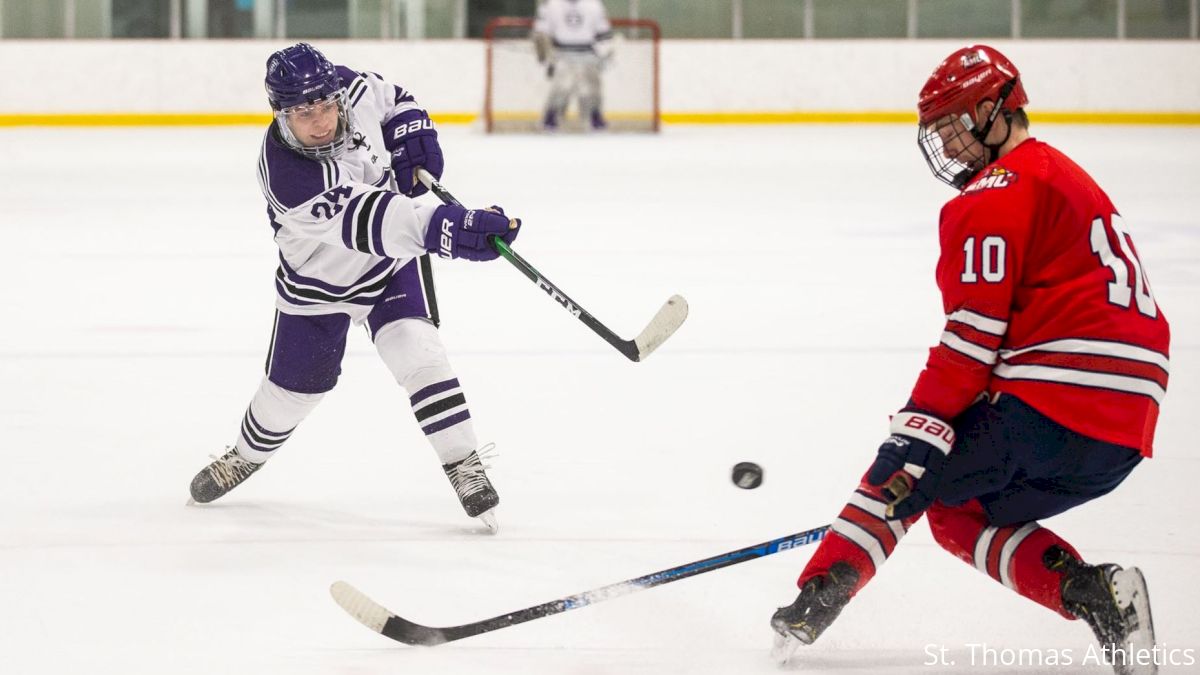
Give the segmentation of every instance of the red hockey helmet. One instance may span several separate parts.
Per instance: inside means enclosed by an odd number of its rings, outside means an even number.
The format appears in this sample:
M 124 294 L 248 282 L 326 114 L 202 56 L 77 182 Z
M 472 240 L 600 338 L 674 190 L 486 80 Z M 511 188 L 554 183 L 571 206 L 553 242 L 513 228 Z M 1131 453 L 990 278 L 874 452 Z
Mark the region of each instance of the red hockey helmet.
M 1020 79 L 1019 71 L 1010 60 L 994 48 L 984 45 L 973 45 L 955 51 L 937 67 L 920 92 L 918 106 L 921 124 L 926 125 L 947 115 L 970 114 L 973 118 L 977 104 L 985 100 L 996 100 L 1005 84 L 1011 81 L 1017 82 L 1003 102 L 1003 109 L 1014 111 L 1028 104 L 1028 99 Z
M 1008 114 L 1027 105 L 1028 99 L 1020 79 L 1019 71 L 1010 60 L 994 48 L 984 45 L 973 45 L 955 51 L 937 67 L 920 92 L 918 104 L 920 129 L 919 144 L 935 176 L 953 186 L 961 188 L 988 163 L 991 152 L 983 143 L 996 117 L 1002 113 Z M 975 115 L 978 104 L 989 100 L 998 104 L 988 119 L 976 124 Z M 951 133 L 949 127 L 952 123 L 958 134 Z

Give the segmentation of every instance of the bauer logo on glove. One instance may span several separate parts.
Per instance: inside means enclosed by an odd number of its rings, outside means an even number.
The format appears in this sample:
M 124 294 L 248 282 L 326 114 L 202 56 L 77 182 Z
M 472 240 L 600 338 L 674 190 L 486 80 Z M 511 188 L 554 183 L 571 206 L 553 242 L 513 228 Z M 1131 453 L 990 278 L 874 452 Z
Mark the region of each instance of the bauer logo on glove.
M 892 418 L 890 428 L 891 434 L 879 447 L 876 459 L 867 474 L 867 483 L 876 486 L 884 486 L 883 494 L 890 499 L 885 513 L 888 519 L 905 519 L 921 513 L 935 501 L 941 474 L 954 441 L 954 430 L 949 424 L 934 416 L 915 411 L 901 411 Z
M 515 218 L 511 219 L 504 214 L 503 209 L 494 206 L 488 209 L 468 210 L 461 206 L 445 205 L 435 210 L 426 235 L 426 250 L 448 259 L 455 258 L 476 261 L 493 260 L 500 255 L 490 241 L 490 237 L 494 236 L 511 245 L 517 236 L 521 222 Z

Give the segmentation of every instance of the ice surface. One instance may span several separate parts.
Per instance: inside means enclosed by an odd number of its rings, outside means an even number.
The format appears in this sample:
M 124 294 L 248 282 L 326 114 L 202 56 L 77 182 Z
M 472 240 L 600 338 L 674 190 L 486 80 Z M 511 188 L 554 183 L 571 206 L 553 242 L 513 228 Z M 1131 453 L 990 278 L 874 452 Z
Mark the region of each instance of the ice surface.
M 789 552 L 436 649 L 409 649 L 364 629 L 329 599 L 329 583 L 342 578 L 413 621 L 438 625 L 473 621 L 823 524 L 842 506 L 943 327 L 934 275 L 937 209 L 952 194 L 927 173 L 908 125 L 672 128 L 658 137 L 488 137 L 466 128 L 445 128 L 446 186 L 468 205 L 501 204 L 526 222 L 517 250 L 623 337 L 631 338 L 670 295 L 681 292 L 692 307 L 688 322 L 645 363 L 630 363 L 551 302 L 507 264 L 437 263 L 442 333 L 469 399 L 481 441 L 496 441 L 501 533 L 491 538 L 464 515 L 399 391 L 361 331 L 352 335 L 341 381 L 266 469 L 223 500 L 206 507 L 184 507 L 189 479 L 233 437 L 260 376 L 272 319 L 274 250 L 254 176 L 260 129 L 0 129 L 4 187 L 0 422 L 5 459 L 0 472 L 0 673 L 32 673 L 312 673 L 772 673 L 768 617 L 794 596 L 794 580 L 813 549 Z M 1200 654 L 1200 545 L 1192 498 L 1200 465 L 1194 422 L 1200 399 L 1200 128 L 1044 127 L 1034 131 L 1074 156 L 1109 192 L 1132 229 L 1158 298 L 1174 329 L 1171 384 L 1158 432 L 1157 454 L 1111 496 L 1047 522 L 1094 560 L 1140 565 L 1147 574 L 1161 643 Z M 970 672 L 971 646 L 1073 650 L 1075 665 L 1052 672 L 1106 673 L 1082 662 L 1091 632 L 1018 597 L 940 550 L 922 524 L 820 642 L 796 655 L 795 671 L 853 673 Z M 729 467 L 743 459 L 765 466 L 765 485 L 751 492 L 732 486 Z M 955 666 L 926 667 L 929 646 L 946 648 Z

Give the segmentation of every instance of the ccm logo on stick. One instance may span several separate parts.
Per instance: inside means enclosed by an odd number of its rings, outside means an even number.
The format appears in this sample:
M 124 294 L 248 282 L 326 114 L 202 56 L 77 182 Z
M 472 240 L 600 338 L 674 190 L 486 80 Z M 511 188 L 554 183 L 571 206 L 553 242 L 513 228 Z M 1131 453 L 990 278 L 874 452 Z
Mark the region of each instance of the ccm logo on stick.
M 555 288 L 551 286 L 545 281 L 539 278 L 537 282 L 538 287 L 546 291 L 549 296 L 565 308 L 574 316 L 578 318 L 581 314 L 581 310 L 575 306 L 564 296 L 559 293 Z

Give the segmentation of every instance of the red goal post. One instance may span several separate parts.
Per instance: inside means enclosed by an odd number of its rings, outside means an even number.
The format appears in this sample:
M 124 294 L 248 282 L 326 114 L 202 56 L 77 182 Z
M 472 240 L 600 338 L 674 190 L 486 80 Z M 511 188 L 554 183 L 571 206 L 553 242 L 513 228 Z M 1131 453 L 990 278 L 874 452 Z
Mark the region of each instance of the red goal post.
M 549 85 L 545 66 L 538 64 L 531 36 L 533 19 L 528 17 L 495 17 L 484 28 L 486 55 L 484 119 L 487 133 L 527 132 L 539 130 Z M 614 33 L 614 56 L 602 75 L 603 109 L 611 131 L 657 132 L 660 128 L 659 77 L 661 30 L 657 22 L 645 19 L 612 18 L 610 22 Z M 578 130 L 584 127 L 573 102 L 562 125 L 562 130 Z

